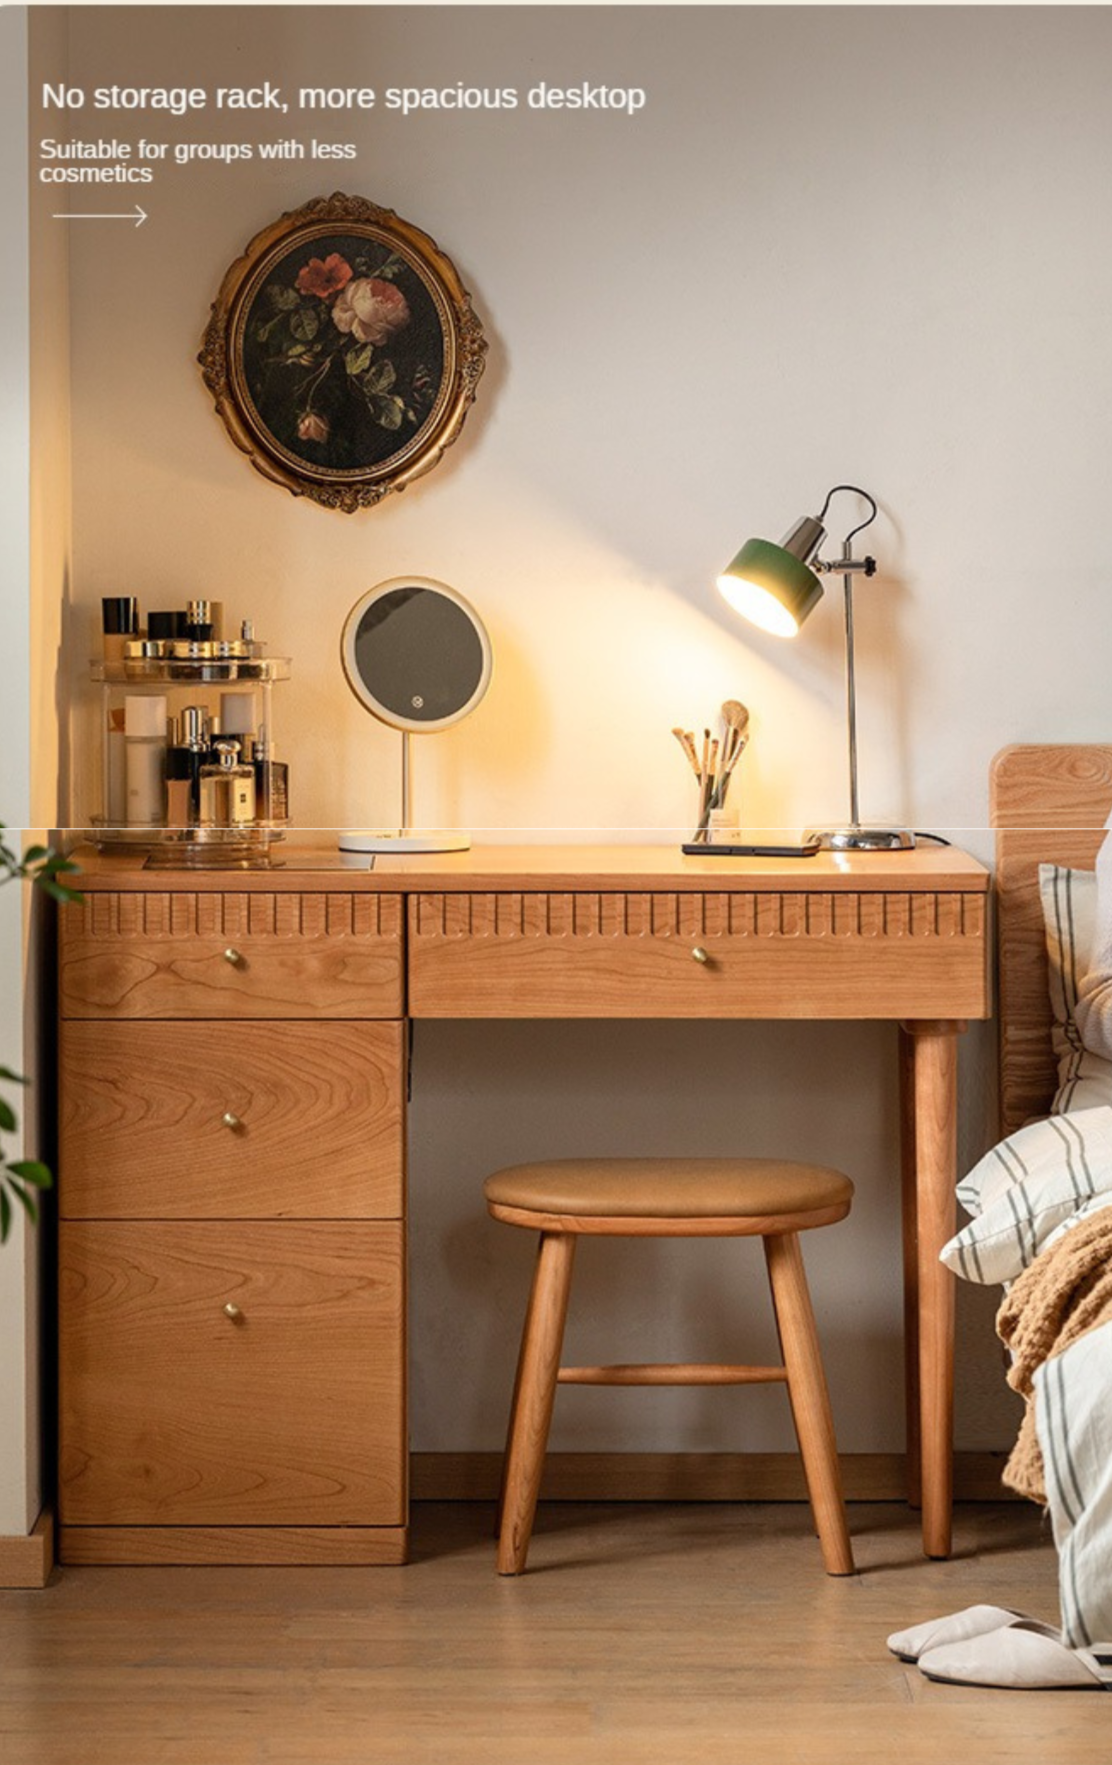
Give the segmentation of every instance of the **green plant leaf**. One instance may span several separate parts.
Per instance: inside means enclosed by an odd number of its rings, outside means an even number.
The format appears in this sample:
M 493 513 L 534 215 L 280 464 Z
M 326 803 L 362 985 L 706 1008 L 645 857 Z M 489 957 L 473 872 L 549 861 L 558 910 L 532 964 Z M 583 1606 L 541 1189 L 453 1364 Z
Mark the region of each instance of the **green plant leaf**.
M 311 307 L 301 306 L 298 310 L 292 313 L 289 321 L 291 334 L 300 342 L 308 343 L 315 337 L 319 328 L 319 320 L 317 314 Z
M 48 847 L 40 845 L 27 848 L 23 854 L 23 864 L 28 865 L 33 865 L 50 858 L 51 854 Z
M 12 1211 L 6 1188 L 0 1186 L 0 1244 L 6 1242 L 10 1232 L 12 1217 Z
M 17 1128 L 17 1117 L 7 1102 L 0 1098 L 0 1130 L 13 1131 Z
M 27 1077 L 4 1067 L 0 1067 L 0 1081 L 6 1081 L 26 1085 L 30 1082 Z
M 369 393 L 387 393 L 396 381 L 396 370 L 389 360 L 382 359 L 373 363 L 364 377 L 364 385 Z
M 350 377 L 362 374 L 370 366 L 373 355 L 373 345 L 365 343 L 359 347 L 348 352 L 344 359 L 346 371 Z
M 368 401 L 374 421 L 387 430 L 397 430 L 401 426 L 404 415 L 404 402 L 399 396 L 374 393 L 368 395 Z
M 39 885 L 45 894 L 54 899 L 64 903 L 81 903 L 85 899 L 82 894 L 66 885 L 45 877 L 39 880 Z
M 28 1193 L 21 1183 L 17 1180 L 9 1179 L 8 1184 L 9 1189 L 19 1202 L 33 1225 L 38 1223 L 38 1209 L 32 1195 Z
M 282 313 L 289 311 L 298 305 L 301 298 L 295 289 L 272 283 L 267 285 L 266 295 L 277 312 Z
M 9 1163 L 8 1169 L 23 1181 L 41 1189 L 49 1189 L 53 1187 L 53 1176 L 48 1166 L 37 1160 L 20 1160 Z

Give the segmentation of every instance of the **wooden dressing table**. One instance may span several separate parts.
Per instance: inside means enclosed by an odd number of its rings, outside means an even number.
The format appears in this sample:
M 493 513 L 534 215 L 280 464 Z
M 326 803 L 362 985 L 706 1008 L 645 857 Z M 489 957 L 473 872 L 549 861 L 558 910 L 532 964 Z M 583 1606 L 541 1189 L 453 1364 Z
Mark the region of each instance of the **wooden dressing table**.
M 900 1024 L 905 1285 L 909 1380 L 909 1465 L 920 1466 L 924 1549 L 931 1557 L 949 1554 L 952 1483 L 953 1288 L 937 1252 L 954 1227 L 956 1039 L 968 1019 L 989 1016 L 987 871 L 957 850 L 926 847 L 903 854 L 827 854 L 801 861 L 686 857 L 668 848 L 486 848 L 442 856 L 377 858 L 373 871 L 289 845 L 273 869 L 238 872 L 152 869 L 136 858 L 77 853 L 85 901 L 61 912 L 60 1385 L 59 1551 L 62 1562 L 402 1562 L 407 1534 L 404 1185 L 407 1018 L 711 1018 L 886 1019 Z

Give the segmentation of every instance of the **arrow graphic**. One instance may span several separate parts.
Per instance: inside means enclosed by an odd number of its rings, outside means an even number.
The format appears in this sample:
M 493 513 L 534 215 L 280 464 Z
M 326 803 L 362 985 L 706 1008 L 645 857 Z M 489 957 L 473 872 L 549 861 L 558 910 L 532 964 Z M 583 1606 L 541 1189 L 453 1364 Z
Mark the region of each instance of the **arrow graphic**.
M 142 225 L 148 217 L 147 213 L 136 203 L 134 210 L 123 213 L 102 214 L 82 213 L 56 213 L 51 218 L 69 220 L 88 219 L 107 220 L 118 219 L 134 222 L 136 228 Z

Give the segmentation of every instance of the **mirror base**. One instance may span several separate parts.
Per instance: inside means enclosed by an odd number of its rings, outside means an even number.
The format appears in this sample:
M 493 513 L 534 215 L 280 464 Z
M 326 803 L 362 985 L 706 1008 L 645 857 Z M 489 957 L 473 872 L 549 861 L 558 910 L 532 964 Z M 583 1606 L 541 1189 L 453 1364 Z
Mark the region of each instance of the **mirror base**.
M 414 854 L 468 850 L 472 841 L 468 833 L 452 830 L 393 831 L 379 830 L 346 830 L 338 834 L 338 846 L 340 851 L 384 854 L 389 853 Z

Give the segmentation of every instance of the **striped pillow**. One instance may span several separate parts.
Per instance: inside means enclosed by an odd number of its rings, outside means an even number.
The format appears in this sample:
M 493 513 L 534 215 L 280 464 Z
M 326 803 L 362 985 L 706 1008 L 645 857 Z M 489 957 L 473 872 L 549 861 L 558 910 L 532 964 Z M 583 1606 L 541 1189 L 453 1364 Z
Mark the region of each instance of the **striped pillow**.
M 1060 1114 L 1112 1103 L 1112 1063 L 1084 1048 L 1074 1015 L 1081 980 L 1087 972 L 1095 933 L 1097 891 L 1095 873 L 1047 864 L 1039 865 L 1039 888 L 1044 918 L 1054 1052 L 1058 1061 L 1058 1086 L 1051 1112 Z
M 940 1258 L 954 1273 L 970 1281 L 988 1284 L 1013 1280 L 1033 1260 L 1055 1229 L 1093 1196 L 1112 1191 L 1112 1107 L 1102 1105 L 1029 1124 L 991 1150 L 959 1184 L 956 1193 L 963 1207 L 976 1218 L 945 1245 Z

